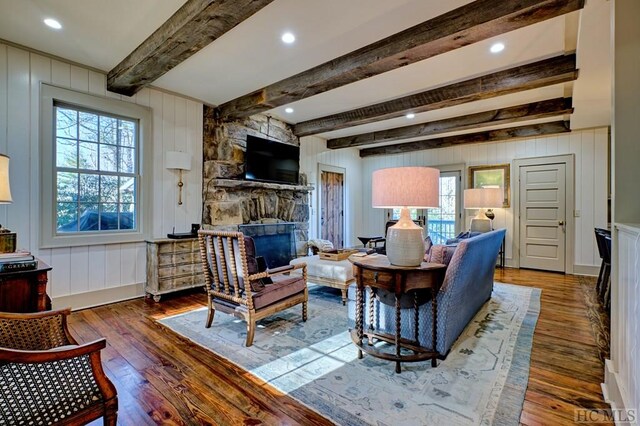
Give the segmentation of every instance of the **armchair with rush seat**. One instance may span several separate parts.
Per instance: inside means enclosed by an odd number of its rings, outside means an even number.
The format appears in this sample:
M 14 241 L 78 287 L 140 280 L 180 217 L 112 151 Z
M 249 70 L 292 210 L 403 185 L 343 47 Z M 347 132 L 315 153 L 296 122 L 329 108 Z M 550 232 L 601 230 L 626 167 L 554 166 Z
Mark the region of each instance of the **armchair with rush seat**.
M 305 263 L 284 266 L 261 272 L 256 257 L 254 239 L 245 236 L 240 232 L 231 232 L 207 230 L 200 230 L 198 233 L 203 269 L 208 297 L 208 314 L 205 327 L 210 328 L 216 310 L 241 318 L 247 323 L 246 347 L 251 346 L 253 342 L 257 321 L 298 304 L 302 304 L 302 320 L 306 322 L 308 297 L 307 284 L 307 269 Z M 284 275 L 300 269 L 302 274 Z
M 81 425 L 102 417 L 105 425 L 116 425 L 118 406 L 116 389 L 103 371 L 99 352 L 107 346 L 104 338 L 80 346 L 71 335 L 67 327 L 67 317 L 70 313 L 70 309 L 27 314 L 0 313 L 0 382 L 2 390 L 0 397 L 0 424 L 17 425 Z

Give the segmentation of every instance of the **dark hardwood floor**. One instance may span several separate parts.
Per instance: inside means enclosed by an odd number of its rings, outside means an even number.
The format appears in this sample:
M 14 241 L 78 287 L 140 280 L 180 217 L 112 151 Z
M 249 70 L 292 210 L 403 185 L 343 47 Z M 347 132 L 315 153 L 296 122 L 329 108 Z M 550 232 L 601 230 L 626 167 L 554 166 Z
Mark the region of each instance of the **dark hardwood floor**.
M 166 330 L 156 323 L 155 319 L 186 311 L 205 304 L 206 296 L 198 291 L 174 296 L 165 296 L 160 303 L 138 299 L 75 312 L 71 315 L 70 324 L 73 333 L 83 342 L 105 336 L 109 345 L 102 353 L 104 369 L 119 391 L 119 425 L 166 424 L 186 425 L 197 424 L 236 425 L 327 425 L 332 423 L 230 363 Z M 534 336 L 530 375 L 521 421 L 525 425 L 563 425 L 573 423 L 576 408 L 603 409 L 609 408 L 602 400 L 600 384 L 603 380 L 603 362 L 590 321 L 585 300 L 593 285 L 580 285 L 580 277 L 533 271 L 505 269 L 496 271 L 495 281 L 542 288 L 541 311 Z

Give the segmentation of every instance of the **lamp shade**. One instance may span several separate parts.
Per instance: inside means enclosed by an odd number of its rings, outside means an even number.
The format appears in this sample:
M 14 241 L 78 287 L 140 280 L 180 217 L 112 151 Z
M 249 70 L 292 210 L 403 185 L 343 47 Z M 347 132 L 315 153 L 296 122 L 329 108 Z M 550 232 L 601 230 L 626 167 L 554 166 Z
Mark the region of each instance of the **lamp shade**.
M 4 204 L 11 203 L 12 199 L 10 187 L 9 174 L 9 162 L 10 158 L 6 155 L 0 154 L 0 204 Z
M 392 208 L 396 207 L 427 208 L 439 207 L 439 181 L 440 171 L 434 168 L 424 167 L 399 167 L 395 168 L 387 168 L 374 171 L 372 177 L 372 207 L 377 208 Z
M 464 208 L 467 209 L 490 208 L 498 208 L 503 206 L 503 201 L 504 197 L 502 188 L 473 188 L 473 189 L 464 189 Z
M 176 151 L 167 151 L 165 154 L 165 168 L 170 169 L 191 170 L 191 155 L 188 153 Z

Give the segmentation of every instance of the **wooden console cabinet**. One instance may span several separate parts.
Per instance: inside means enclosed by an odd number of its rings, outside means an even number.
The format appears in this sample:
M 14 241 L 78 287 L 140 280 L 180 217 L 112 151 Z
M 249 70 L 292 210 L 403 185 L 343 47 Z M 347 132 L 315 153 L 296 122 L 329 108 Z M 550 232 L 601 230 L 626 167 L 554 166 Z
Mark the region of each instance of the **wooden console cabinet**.
M 0 273 L 0 311 L 5 312 L 20 313 L 39 312 L 51 309 L 51 301 L 46 292 L 46 287 L 48 279 L 47 274 L 52 268 L 40 260 L 37 268 L 32 270 L 5 272 Z
M 147 297 L 153 296 L 154 301 L 159 302 L 162 294 L 197 287 L 204 287 L 205 283 L 202 268 L 198 238 L 178 239 L 166 239 L 147 240 L 147 278 L 145 289 Z

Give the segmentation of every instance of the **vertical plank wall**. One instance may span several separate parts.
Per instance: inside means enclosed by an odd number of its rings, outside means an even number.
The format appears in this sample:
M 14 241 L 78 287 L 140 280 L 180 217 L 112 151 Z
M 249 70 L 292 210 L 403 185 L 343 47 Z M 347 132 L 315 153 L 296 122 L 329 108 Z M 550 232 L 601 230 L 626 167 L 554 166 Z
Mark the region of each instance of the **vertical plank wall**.
M 387 167 L 423 165 L 428 166 L 446 165 L 463 163 L 467 166 L 489 164 L 511 163 L 513 159 L 566 154 L 575 154 L 575 182 L 576 186 L 575 207 L 567 210 L 580 210 L 580 217 L 575 217 L 575 257 L 576 273 L 597 273 L 600 262 L 593 234 L 593 227 L 607 227 L 607 162 L 608 128 L 599 128 L 574 131 L 570 134 L 524 139 L 513 141 L 466 145 L 387 156 L 360 158 L 356 149 L 327 150 L 324 140 L 317 138 L 302 138 L 301 169 L 308 174 L 310 182 L 317 182 L 317 164 L 322 163 L 345 167 L 347 171 L 349 208 L 348 234 L 351 238 L 349 244 L 358 244 L 357 235 L 376 235 L 383 232 L 385 220 L 382 209 L 372 209 L 371 204 L 371 177 L 374 170 Z M 507 228 L 507 264 L 512 264 L 513 252 L 513 206 L 508 209 L 496 209 L 495 227 Z M 310 237 L 317 237 L 317 216 L 314 211 L 310 227 Z M 516 180 L 512 175 L 512 195 Z
M 362 215 L 362 190 L 363 186 L 361 166 L 362 162 L 359 156 L 359 151 L 355 149 L 332 150 L 326 149 L 326 140 L 314 136 L 301 138 L 300 171 L 306 173 L 308 181 L 315 189 L 310 195 L 310 211 L 309 238 L 320 238 L 318 209 L 318 192 L 319 184 L 318 165 L 322 164 L 345 168 L 345 175 L 345 226 L 344 245 L 348 247 L 360 244 L 356 237 L 362 233 L 361 221 Z
M 106 75 L 94 71 L 0 43 L 0 152 L 10 155 L 10 176 L 13 204 L 0 207 L 0 223 L 18 233 L 18 246 L 30 250 L 52 266 L 48 291 L 53 299 L 62 297 L 139 284 L 145 282 L 146 246 L 144 242 L 45 249 L 39 249 L 40 192 L 39 157 L 39 107 L 40 103 L 39 84 L 43 82 L 87 93 L 115 98 L 149 107 L 152 111 L 153 177 L 152 191 L 152 237 L 161 237 L 172 230 L 173 226 L 180 232 L 189 231 L 191 223 L 200 223 L 201 211 L 202 139 L 202 104 L 188 99 L 151 89 L 145 89 L 130 98 L 106 92 Z M 183 206 L 177 206 L 177 172 L 164 168 L 164 152 L 174 150 L 192 153 L 192 170 L 184 173 Z M 112 292 L 110 297 L 118 299 L 118 291 Z

